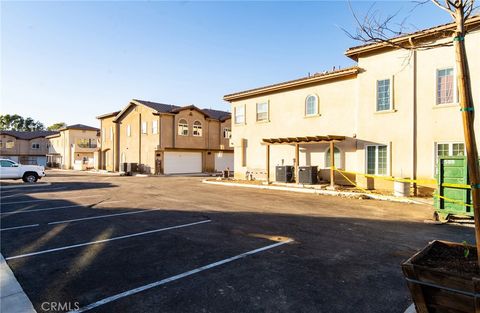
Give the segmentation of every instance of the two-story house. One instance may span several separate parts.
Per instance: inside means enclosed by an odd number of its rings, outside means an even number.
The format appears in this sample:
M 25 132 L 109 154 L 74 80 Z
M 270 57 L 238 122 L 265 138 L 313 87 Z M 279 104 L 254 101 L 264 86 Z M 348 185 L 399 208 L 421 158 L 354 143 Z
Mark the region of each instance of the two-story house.
M 105 114 L 97 117 L 101 124 L 101 153 L 100 168 L 111 171 L 122 171 L 121 164 L 136 163 L 140 171 L 145 173 L 158 174 L 194 173 L 221 171 L 229 167 L 233 171 L 233 150 L 229 145 L 231 131 L 230 112 L 207 109 L 200 109 L 192 105 L 182 107 L 178 106 L 133 99 L 121 111 Z
M 48 165 L 52 167 L 58 167 L 64 169 L 71 169 L 82 170 L 94 168 L 97 161 L 95 155 L 98 149 L 97 143 L 100 129 L 82 124 L 75 124 L 59 129 L 58 133 L 47 137 L 49 141 L 49 148 L 47 156 L 48 160 Z
M 435 174 L 435 165 L 439 156 L 464 155 L 465 151 L 461 113 L 458 106 L 454 49 L 451 44 L 454 24 L 447 24 L 392 39 L 397 42 L 434 42 L 447 44 L 433 49 L 413 51 L 394 48 L 385 44 L 369 44 L 348 49 L 345 54 L 356 62 L 356 66 L 319 73 L 303 78 L 226 95 L 223 99 L 231 103 L 233 115 L 232 141 L 235 151 L 235 176 L 244 179 L 247 173 L 257 173 L 257 179 L 275 179 L 275 165 L 316 166 L 320 167 L 320 178 L 330 180 L 329 169 L 332 160 L 336 167 L 351 172 L 381 176 L 408 177 L 414 179 L 432 179 Z M 470 31 L 465 39 L 471 77 L 474 104 L 478 112 L 480 69 L 480 16 L 467 20 L 467 27 Z M 390 188 L 391 181 L 376 178 L 375 187 Z M 364 186 L 363 175 L 354 175 L 349 177 Z M 475 120 L 475 128 L 480 134 L 480 119 Z M 331 159 L 331 142 L 335 142 Z
M 58 133 L 55 131 L 33 131 L 29 132 L 21 131 L 0 131 L 0 158 L 7 158 L 22 164 L 37 165 L 46 166 L 47 160 L 46 154 L 47 155 L 49 148 L 49 140 L 45 137 Z

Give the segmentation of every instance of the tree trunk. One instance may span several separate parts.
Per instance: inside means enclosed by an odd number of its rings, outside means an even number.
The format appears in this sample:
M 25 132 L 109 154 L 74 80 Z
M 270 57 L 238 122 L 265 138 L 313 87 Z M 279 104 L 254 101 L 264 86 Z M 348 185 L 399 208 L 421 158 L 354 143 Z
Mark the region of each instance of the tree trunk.
M 457 76 L 457 82 L 459 98 L 459 103 L 461 108 L 462 114 L 465 142 L 470 183 L 472 187 L 471 191 L 474 214 L 476 243 L 478 254 L 478 263 L 480 266 L 480 172 L 478 156 L 474 130 L 474 110 L 473 99 L 470 88 L 470 82 L 467 57 L 465 49 L 465 37 L 463 6 L 455 9 L 455 21 L 457 26 L 454 41 Z

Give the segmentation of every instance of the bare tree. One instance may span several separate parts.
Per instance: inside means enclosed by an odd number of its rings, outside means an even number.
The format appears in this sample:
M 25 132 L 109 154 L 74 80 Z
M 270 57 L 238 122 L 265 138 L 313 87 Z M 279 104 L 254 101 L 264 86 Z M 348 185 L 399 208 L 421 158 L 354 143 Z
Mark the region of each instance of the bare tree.
M 454 46 L 457 75 L 457 84 L 460 108 L 462 115 L 464 134 L 472 196 L 472 202 L 474 213 L 476 241 L 478 262 L 480 266 L 480 169 L 474 129 L 474 109 L 467 55 L 465 48 L 465 36 L 468 31 L 465 25 L 467 20 L 476 12 L 475 0 L 423 0 L 415 2 L 417 6 L 430 1 L 439 8 L 450 15 L 455 26 L 455 31 L 448 30 L 438 33 L 433 41 L 429 42 L 420 41 L 415 43 L 411 38 L 405 41 L 395 40 L 395 37 L 406 35 L 403 22 L 395 26 L 393 22 L 397 14 L 391 15 L 384 18 L 380 18 L 370 10 L 363 18 L 359 18 L 354 12 L 353 14 L 358 26 L 356 34 L 347 33 L 351 38 L 366 43 L 377 43 L 396 48 L 415 50 L 430 49 L 445 46 Z M 438 39 L 452 37 L 452 42 L 439 41 Z

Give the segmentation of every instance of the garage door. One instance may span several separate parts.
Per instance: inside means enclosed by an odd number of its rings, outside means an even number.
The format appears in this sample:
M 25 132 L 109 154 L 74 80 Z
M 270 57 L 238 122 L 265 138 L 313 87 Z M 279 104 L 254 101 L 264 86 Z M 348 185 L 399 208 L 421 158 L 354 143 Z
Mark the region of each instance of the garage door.
M 164 174 L 189 173 L 202 173 L 202 152 L 165 152 L 164 163 Z
M 233 153 L 224 153 L 220 152 L 215 154 L 215 171 L 222 171 L 228 168 L 232 171 L 234 170 L 234 157 Z

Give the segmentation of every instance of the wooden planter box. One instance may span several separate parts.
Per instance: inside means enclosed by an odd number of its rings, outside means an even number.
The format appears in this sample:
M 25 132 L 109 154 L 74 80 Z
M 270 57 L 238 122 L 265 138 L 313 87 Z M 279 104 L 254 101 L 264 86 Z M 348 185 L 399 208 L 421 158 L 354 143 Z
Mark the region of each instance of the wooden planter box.
M 467 277 L 451 272 L 434 269 L 416 264 L 415 263 L 427 254 L 433 246 L 438 245 L 459 246 L 463 247 L 463 244 L 444 241 L 433 241 L 422 250 L 414 255 L 402 264 L 402 269 L 413 300 L 416 308 L 417 313 L 480 313 L 480 277 Z M 471 250 L 476 250 L 474 246 L 469 246 Z

